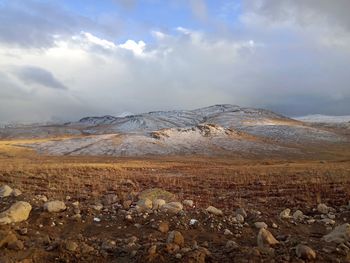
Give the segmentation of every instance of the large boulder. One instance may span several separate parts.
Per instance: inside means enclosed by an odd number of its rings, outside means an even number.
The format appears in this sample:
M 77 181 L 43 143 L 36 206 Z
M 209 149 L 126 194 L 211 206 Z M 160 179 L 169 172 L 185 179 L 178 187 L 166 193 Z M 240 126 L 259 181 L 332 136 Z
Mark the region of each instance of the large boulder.
M 152 188 L 143 191 L 138 195 L 139 200 L 146 199 L 146 198 L 151 200 L 152 201 L 156 199 L 162 199 L 166 201 L 166 202 L 170 202 L 175 200 L 175 195 L 172 193 L 167 191 L 160 188 Z
M 324 240 L 327 242 L 334 242 L 339 244 L 344 243 L 348 241 L 350 241 L 350 225 L 349 223 L 345 223 L 345 224 L 335 227 L 333 231 L 323 237 L 323 241 Z
M 2 185 L 4 186 L 0 187 L 0 198 L 7 197 L 11 195 L 13 191 L 13 190 L 10 186 L 6 185 Z
M 32 206 L 28 203 L 23 201 L 19 201 L 14 204 L 8 209 L 0 214 L 0 225 L 4 224 L 8 224 L 20 222 L 27 220 L 32 209 Z
M 64 202 L 63 201 L 59 201 L 55 200 L 56 201 L 50 201 L 45 203 L 44 206 L 44 210 L 46 211 L 55 213 L 60 212 L 66 210 L 66 206 Z

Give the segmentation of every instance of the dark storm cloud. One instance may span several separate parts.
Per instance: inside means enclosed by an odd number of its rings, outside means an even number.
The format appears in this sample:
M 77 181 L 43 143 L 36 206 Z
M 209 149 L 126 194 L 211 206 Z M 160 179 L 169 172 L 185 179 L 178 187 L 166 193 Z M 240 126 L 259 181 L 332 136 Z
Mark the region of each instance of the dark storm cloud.
M 247 11 L 256 13 L 272 21 L 279 22 L 289 20 L 291 20 L 303 25 L 317 24 L 321 21 L 328 23 L 334 26 L 340 26 L 350 31 L 350 15 L 349 17 L 350 4 L 350 0 L 272 0 L 245 0 L 243 4 Z
M 36 84 L 49 88 L 66 90 L 68 88 L 64 85 L 58 80 L 55 77 L 52 73 L 44 69 L 37 67 L 29 66 L 25 66 L 16 70 L 17 75 L 24 83 L 29 84 Z

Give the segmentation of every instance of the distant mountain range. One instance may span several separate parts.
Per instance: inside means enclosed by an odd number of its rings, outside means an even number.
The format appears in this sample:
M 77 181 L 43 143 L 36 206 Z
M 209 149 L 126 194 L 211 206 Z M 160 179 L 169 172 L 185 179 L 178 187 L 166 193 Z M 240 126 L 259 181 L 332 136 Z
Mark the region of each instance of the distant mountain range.
M 87 117 L 75 122 L 53 125 L 38 125 L 0 129 L 0 137 L 4 139 L 23 138 L 48 138 L 44 142 L 25 144 L 44 154 L 67 155 L 100 155 L 123 156 L 156 155 L 191 154 L 218 155 L 218 154 L 248 156 L 277 156 L 281 155 L 300 156 L 306 153 L 306 148 L 313 148 L 327 144 L 347 143 L 349 141 L 347 136 L 336 129 L 320 127 L 286 117 L 264 109 L 246 108 L 233 105 L 223 104 L 192 110 L 159 111 L 115 117 L 116 116 Z

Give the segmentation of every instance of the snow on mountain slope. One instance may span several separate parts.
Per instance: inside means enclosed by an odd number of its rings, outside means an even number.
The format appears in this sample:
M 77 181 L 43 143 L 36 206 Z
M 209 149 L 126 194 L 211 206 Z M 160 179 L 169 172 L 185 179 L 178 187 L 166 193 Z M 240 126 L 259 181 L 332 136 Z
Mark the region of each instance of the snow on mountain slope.
M 339 123 L 350 122 L 350 115 L 340 116 L 333 116 L 316 114 L 314 115 L 310 115 L 298 117 L 295 117 L 294 119 L 305 122 L 310 122 L 315 123 L 313 122 L 320 123 Z
M 249 140 L 235 131 L 214 125 L 201 125 L 191 128 L 178 128 L 166 129 L 146 134 L 96 135 L 37 143 L 29 145 L 42 154 L 61 155 L 98 155 L 121 156 L 163 155 L 188 154 L 214 155 L 221 154 L 257 155 L 262 153 L 266 155 L 276 155 L 283 152 L 285 154 L 295 154 L 299 152 L 298 150 L 254 140 Z
M 81 119 L 78 123 L 71 123 L 70 125 L 86 126 L 85 133 L 96 134 L 118 132 L 122 133 L 137 132 L 144 132 L 155 131 L 160 129 L 190 127 L 203 123 L 209 123 L 218 124 L 224 127 L 231 128 L 235 128 L 241 126 L 246 121 L 262 121 L 271 119 L 284 121 L 290 119 L 266 110 L 249 108 L 244 108 L 234 105 L 223 104 L 225 105 L 217 105 L 188 111 L 184 110 L 180 111 L 160 111 L 128 116 L 120 118 L 111 116 L 97 117 L 89 117 Z

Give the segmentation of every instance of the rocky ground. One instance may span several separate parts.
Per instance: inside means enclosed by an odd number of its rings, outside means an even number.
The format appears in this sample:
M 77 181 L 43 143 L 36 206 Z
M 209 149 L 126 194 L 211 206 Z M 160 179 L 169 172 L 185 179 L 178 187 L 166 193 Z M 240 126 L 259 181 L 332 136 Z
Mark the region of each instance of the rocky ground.
M 184 262 L 350 262 L 350 256 L 350 211 L 350 206 L 345 203 L 334 207 L 320 202 L 316 207 L 303 206 L 286 207 L 280 211 L 261 211 L 245 207 L 235 207 L 224 211 L 211 205 L 206 207 L 197 207 L 196 200 L 181 200 L 174 194 L 159 188 L 155 188 L 139 191 L 139 184 L 129 179 L 120 184 L 118 190 L 111 191 L 97 199 L 79 201 L 75 198 L 68 196 L 59 200 L 52 200 L 43 195 L 32 195 L 10 187 L 14 186 L 3 185 L 0 189 L 1 207 L 0 220 L 0 262 Z

